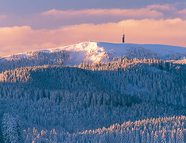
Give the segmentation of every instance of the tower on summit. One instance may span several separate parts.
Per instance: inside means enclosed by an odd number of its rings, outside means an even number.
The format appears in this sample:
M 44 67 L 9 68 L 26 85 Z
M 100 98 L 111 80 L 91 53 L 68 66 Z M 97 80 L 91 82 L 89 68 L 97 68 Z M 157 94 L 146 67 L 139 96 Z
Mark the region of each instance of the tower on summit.
M 123 30 L 122 39 L 122 43 L 125 43 L 125 36 L 124 32 L 124 28 L 123 26 Z
M 125 34 L 123 34 L 122 37 L 122 43 L 125 43 Z

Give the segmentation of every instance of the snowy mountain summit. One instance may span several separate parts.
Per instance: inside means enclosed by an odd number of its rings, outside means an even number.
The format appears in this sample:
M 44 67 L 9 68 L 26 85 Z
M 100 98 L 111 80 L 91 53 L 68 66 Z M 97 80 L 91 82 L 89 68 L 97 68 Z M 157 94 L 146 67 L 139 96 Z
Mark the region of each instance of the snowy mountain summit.
M 4 58 L 4 60 L 9 60 L 14 59 L 14 60 L 22 58 L 32 57 L 45 54 L 45 56 L 49 56 L 49 54 L 52 60 L 56 58 L 56 54 L 64 50 L 67 56 L 68 54 L 68 58 L 64 61 L 65 66 L 66 65 L 74 66 L 75 64 L 78 65 L 83 62 L 93 63 L 102 62 L 107 62 L 112 61 L 114 57 L 126 57 L 129 59 L 135 58 L 142 59 L 146 58 L 147 59 L 152 58 L 156 59 L 169 60 L 181 60 L 185 58 L 186 54 L 186 48 L 184 47 L 171 46 L 167 45 L 149 44 L 131 44 L 127 43 L 123 44 L 123 43 L 118 44 L 116 43 L 94 42 L 83 42 L 77 44 L 61 47 L 33 52 L 28 52 L 7 57 L 1 58 L 1 62 Z M 59 56 L 58 59 L 59 61 Z

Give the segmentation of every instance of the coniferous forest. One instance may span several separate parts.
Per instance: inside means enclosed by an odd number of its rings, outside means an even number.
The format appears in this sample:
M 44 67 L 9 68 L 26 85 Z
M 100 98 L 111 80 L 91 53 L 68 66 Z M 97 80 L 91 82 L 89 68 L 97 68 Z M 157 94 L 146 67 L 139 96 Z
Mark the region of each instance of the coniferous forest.
M 130 58 L 126 56 L 120 57 L 115 57 L 109 62 L 102 62 L 94 63 L 82 62 L 80 65 L 68 66 L 64 64 L 69 58 L 68 52 L 62 51 L 51 53 L 34 52 L 32 57 L 14 57 L 13 59 L 7 60 L 0 59 L 0 142 L 3 143 L 96 143 L 186 143 L 186 64 L 170 60 L 163 60 L 155 54 L 154 58 L 138 58 L 142 56 Z

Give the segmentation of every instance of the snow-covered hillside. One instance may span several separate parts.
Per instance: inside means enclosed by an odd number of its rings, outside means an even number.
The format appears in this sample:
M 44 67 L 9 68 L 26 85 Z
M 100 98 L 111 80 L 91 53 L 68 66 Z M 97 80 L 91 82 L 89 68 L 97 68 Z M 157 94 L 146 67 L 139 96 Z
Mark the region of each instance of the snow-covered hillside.
M 52 143 L 56 142 L 65 143 L 77 142 L 106 143 L 112 142 L 117 143 L 146 143 L 153 142 L 186 143 L 186 79 L 186 58 L 186 48 L 162 45 L 117 44 L 112 43 L 94 42 L 84 42 L 68 46 L 44 50 L 23 53 L 5 57 L 0 59 L 0 143 L 13 142 L 26 143 L 30 142 L 45 143 Z M 164 61 L 172 59 L 176 61 Z
M 0 61 L 9 60 L 14 59 L 14 60 L 27 57 L 34 57 L 36 52 L 41 53 L 47 53 L 47 55 L 51 53 L 57 53 L 63 50 L 65 50 L 69 56 L 68 60 L 64 63 L 67 65 L 78 65 L 83 62 L 95 63 L 98 62 L 108 62 L 113 60 L 113 57 L 117 57 L 117 56 L 121 57 L 126 56 L 128 59 L 135 58 L 141 59 L 146 58 L 146 59 L 151 58 L 167 60 L 183 60 L 186 55 L 186 48 L 184 47 L 180 47 L 164 45 L 150 44 L 131 44 L 127 43 L 123 44 L 122 43 L 118 44 L 114 43 L 94 42 L 84 42 L 76 44 L 62 47 L 61 47 L 50 49 L 31 52 L 20 53 L 13 56 L 7 56 L 0 59 Z M 52 57 L 53 60 L 56 57 Z

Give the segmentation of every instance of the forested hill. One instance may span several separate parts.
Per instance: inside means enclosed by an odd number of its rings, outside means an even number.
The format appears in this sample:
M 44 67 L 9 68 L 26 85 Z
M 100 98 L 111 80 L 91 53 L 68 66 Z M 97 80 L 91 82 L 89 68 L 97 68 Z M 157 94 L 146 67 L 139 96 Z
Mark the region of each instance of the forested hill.
M 4 58 L 0 58 L 0 72 L 2 72 L 8 70 L 24 67 L 33 66 L 51 65 L 62 65 L 69 59 L 69 55 L 66 51 L 62 50 L 61 51 L 57 51 L 50 53 L 49 53 L 45 51 L 28 52 L 26 55 L 19 54 Z
M 20 68 L 3 72 L 0 75 L 0 80 L 2 84 L 12 83 L 12 85 L 23 86 L 28 86 L 31 88 L 35 88 L 51 90 L 59 90 L 99 92 L 105 93 L 109 93 L 116 96 L 117 101 L 119 104 L 122 100 L 118 99 L 129 95 L 130 95 L 140 101 L 142 100 L 151 101 L 157 101 L 162 102 L 166 104 L 173 104 L 183 106 L 185 106 L 185 80 L 186 74 L 185 69 L 185 65 L 175 64 L 170 62 L 166 62 L 159 60 L 139 60 L 137 59 L 129 60 L 125 58 L 123 59 L 119 58 L 118 61 L 115 61 L 107 63 L 92 64 L 92 65 L 85 63 L 79 65 L 79 67 L 50 66 L 49 65 L 41 66 L 30 67 Z
M 184 60 L 163 60 L 161 53 L 158 54 L 147 49 L 131 47 L 127 54 L 123 56 L 117 56 L 110 59 L 115 53 L 104 53 L 101 61 L 95 62 L 87 61 L 71 66 L 67 65 L 73 62 L 73 57 L 71 51 L 50 52 L 47 53 L 43 52 L 36 56 L 10 59 L 2 59 L 0 78 L 0 142 L 15 142 L 19 143 L 23 142 L 27 143 L 32 142 L 45 143 L 62 142 L 114 142 L 118 143 L 123 142 L 133 143 L 154 142 L 165 142 L 182 143 L 186 142 L 186 72 Z M 183 54 L 176 54 L 178 59 L 183 59 Z M 85 45 L 85 47 L 95 46 L 93 42 Z M 100 43 L 108 47 L 112 45 L 107 43 Z M 65 48 L 68 50 L 73 47 L 70 46 Z M 135 48 L 134 52 L 130 51 Z M 54 54 L 54 56 L 49 55 Z

